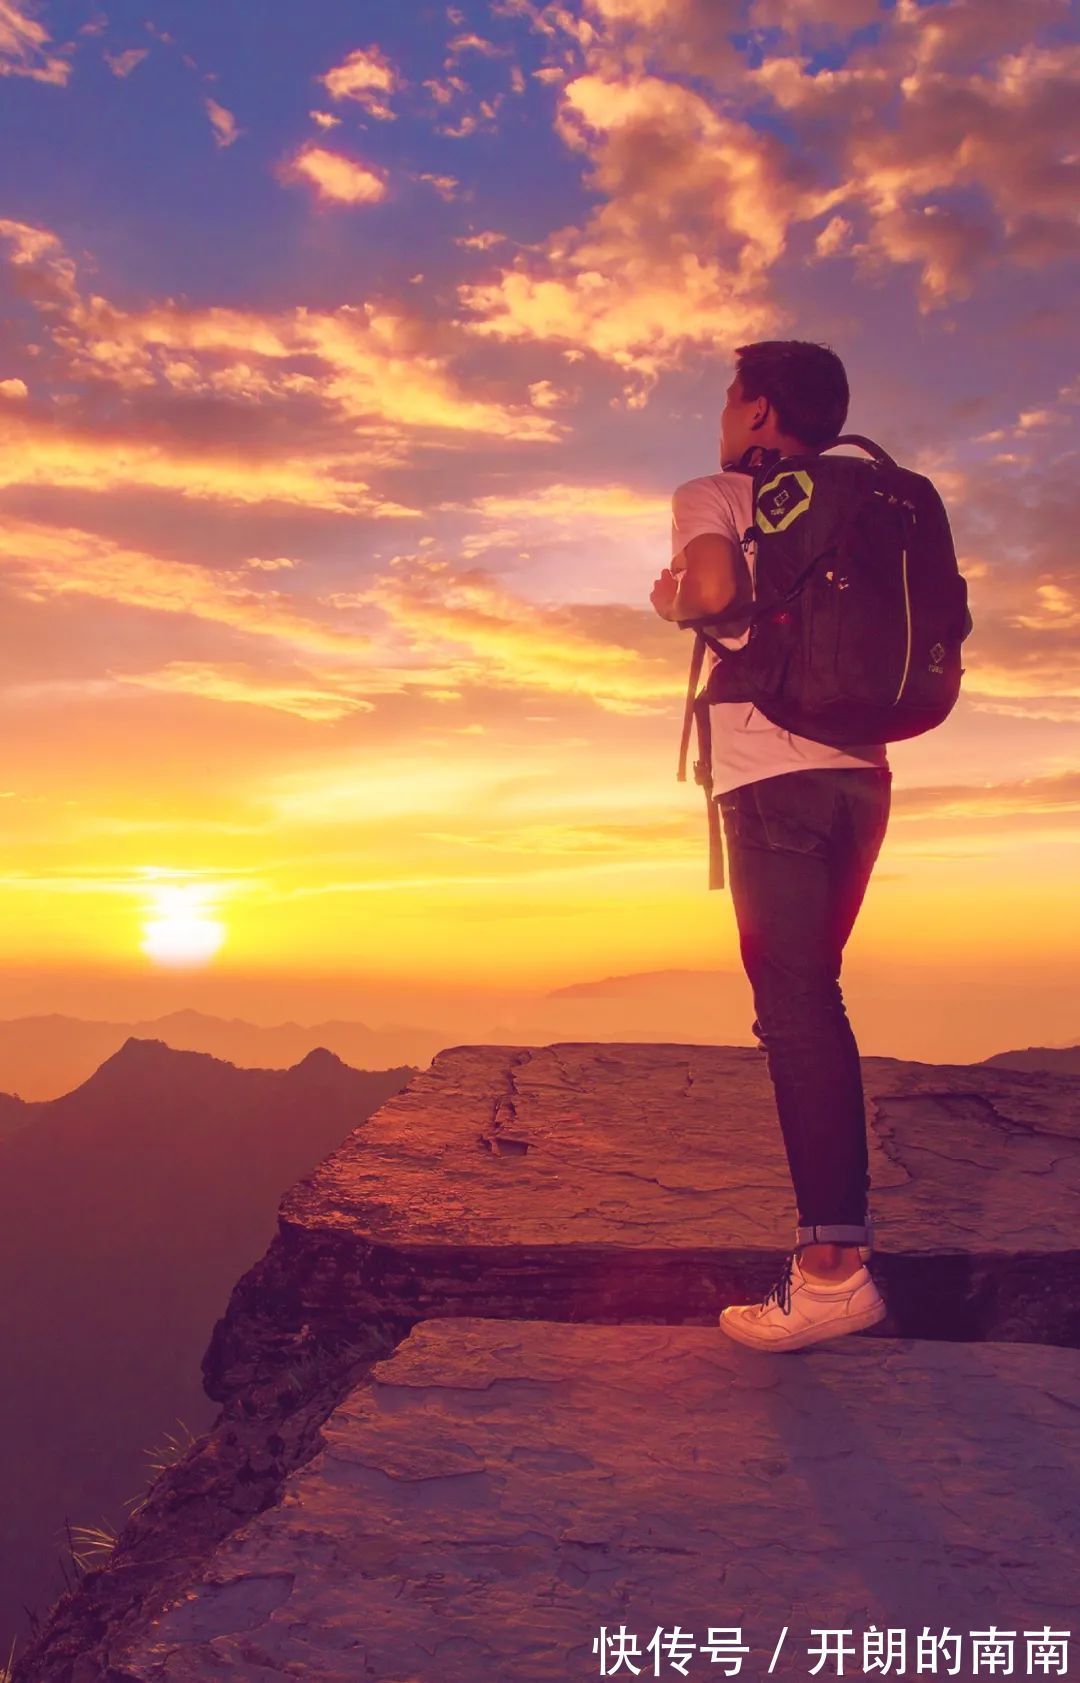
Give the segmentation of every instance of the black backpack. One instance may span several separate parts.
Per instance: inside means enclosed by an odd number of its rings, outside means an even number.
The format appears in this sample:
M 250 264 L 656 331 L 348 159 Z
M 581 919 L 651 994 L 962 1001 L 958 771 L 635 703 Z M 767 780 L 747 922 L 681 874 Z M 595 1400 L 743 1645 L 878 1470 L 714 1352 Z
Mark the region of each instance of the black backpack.
M 778 450 L 752 446 L 732 468 L 753 475 L 753 522 L 742 538 L 743 551 L 756 542 L 754 604 L 747 617 L 749 635 L 743 648 L 729 649 L 708 634 L 709 618 L 679 622 L 696 630 L 677 777 L 684 780 L 691 717 L 697 717 L 700 755 L 694 779 L 704 785 L 709 808 L 711 855 L 718 850 L 719 821 L 713 799 L 708 705 L 726 701 L 751 701 L 773 723 L 800 736 L 838 747 L 903 740 L 932 730 L 947 718 L 959 695 L 961 644 L 972 628 L 965 581 L 959 571 L 946 510 L 931 480 L 899 465 L 874 442 L 857 435 L 844 435 L 825 448 L 854 443 L 871 457 L 826 456 L 824 451 L 785 456 Z M 700 696 L 694 697 L 707 645 L 719 657 Z M 718 882 L 714 862 L 709 886 L 723 885 L 722 860 Z

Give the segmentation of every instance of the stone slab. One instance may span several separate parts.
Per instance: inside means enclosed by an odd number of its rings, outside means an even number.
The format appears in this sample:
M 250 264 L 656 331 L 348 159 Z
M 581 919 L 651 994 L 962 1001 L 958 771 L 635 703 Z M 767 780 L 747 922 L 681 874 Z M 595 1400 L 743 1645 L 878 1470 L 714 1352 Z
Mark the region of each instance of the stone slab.
M 280 1210 L 287 1221 L 363 1231 L 389 1245 L 628 1244 L 642 1237 L 656 1245 L 786 1246 L 794 1228 L 793 1197 L 764 1053 L 759 1049 L 612 1043 L 561 1043 L 543 1047 L 464 1046 L 446 1049 L 287 1195 Z M 1068 1078 L 978 1066 L 927 1065 L 882 1058 L 863 1059 L 877 1246 L 885 1250 L 1070 1249 L 1076 1245 L 1076 1200 L 1080 1185 L 1080 1083 Z
M 637 1043 L 559 1043 L 544 1047 L 462 1046 L 445 1050 L 284 1197 L 275 1245 L 237 1289 L 203 1363 L 207 1390 L 220 1400 L 246 1381 L 241 1369 L 262 1337 L 310 1326 L 316 1333 L 343 1336 L 351 1320 L 379 1313 L 402 1326 L 437 1315 L 616 1321 L 713 1322 L 721 1306 L 764 1294 L 795 1234 L 794 1199 L 763 1050 Z M 1037 1072 L 863 1059 L 876 1242 L 873 1267 L 892 1311 L 880 1335 L 1080 1344 L 1080 1255 L 1076 1235 L 1080 1164 L 1080 1081 Z
M 959 1649 L 939 1646 L 936 1675 L 968 1679 L 1006 1675 L 1005 1661 L 976 1663 L 973 1637 L 1015 1632 L 1010 1676 L 1080 1675 L 1071 1655 L 1080 1636 L 1080 1353 L 1051 1347 L 846 1338 L 786 1357 L 747 1351 L 711 1328 L 456 1319 L 424 1321 L 344 1399 L 323 1425 L 324 1448 L 286 1480 L 278 1503 L 233 1533 L 166 1609 L 112 1654 L 112 1676 L 136 1683 L 265 1683 L 287 1677 L 310 1683 L 563 1683 L 606 1675 L 685 1678 L 915 1675 L 918 1636 L 960 1638 Z M 1067 1638 L 1067 1669 L 1030 1670 L 1023 1633 L 1047 1629 Z M 907 1670 L 864 1663 L 864 1637 L 903 1631 Z M 737 1673 L 708 1654 L 710 1633 L 734 1632 L 748 1650 Z M 849 1633 L 844 1665 L 818 1659 L 828 1630 Z M 786 1626 L 779 1659 L 770 1674 L 769 1659 Z

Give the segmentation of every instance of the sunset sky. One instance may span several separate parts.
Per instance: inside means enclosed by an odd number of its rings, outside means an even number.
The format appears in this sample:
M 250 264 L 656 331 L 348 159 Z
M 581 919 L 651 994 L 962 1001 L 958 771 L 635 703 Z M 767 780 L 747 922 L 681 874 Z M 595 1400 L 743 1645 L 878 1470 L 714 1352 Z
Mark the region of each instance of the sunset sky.
M 853 393 L 848 425 L 933 479 L 947 502 L 974 620 L 959 706 L 940 730 L 888 748 L 894 776 L 891 826 L 854 940 L 862 966 L 978 985 L 985 1052 L 1041 1038 L 1027 984 L 1067 996 L 1079 933 L 1080 725 L 1076 309 L 1080 43 L 1058 0 L 875 4 L 870 0 L 507 0 L 450 6 L 368 0 L 0 1 L 0 563 L 3 711 L 2 1015 L 63 1004 L 103 1016 L 168 970 L 172 1002 L 204 1003 L 210 982 L 233 977 L 232 1007 L 255 1015 L 258 978 L 292 981 L 299 1016 L 305 976 L 355 977 L 543 988 L 633 971 L 739 962 L 730 894 L 708 891 L 703 794 L 675 774 L 692 637 L 656 617 L 648 595 L 668 556 L 671 490 L 716 467 L 719 416 L 737 344 L 781 336 L 829 343 L 845 360 Z

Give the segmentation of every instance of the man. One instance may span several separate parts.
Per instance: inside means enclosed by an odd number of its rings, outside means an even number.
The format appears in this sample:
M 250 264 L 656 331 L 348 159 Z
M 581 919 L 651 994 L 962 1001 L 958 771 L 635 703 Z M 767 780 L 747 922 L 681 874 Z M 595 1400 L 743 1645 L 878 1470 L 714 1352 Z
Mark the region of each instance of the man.
M 888 825 L 892 774 L 883 744 L 828 746 L 778 728 L 750 703 L 728 702 L 710 705 L 713 793 L 722 813 L 742 962 L 751 984 L 756 1012 L 754 1031 L 764 1045 L 798 1209 L 795 1246 L 777 1283 L 761 1303 L 726 1307 L 719 1324 L 734 1339 L 761 1349 L 788 1351 L 878 1323 L 887 1309 L 864 1262 L 872 1246 L 865 1108 L 859 1054 L 839 986 L 841 958 Z M 842 434 L 850 397 L 843 364 L 830 348 L 803 341 L 767 341 L 741 347 L 721 418 L 720 472 L 686 481 L 672 498 L 672 564 L 655 583 L 651 598 L 657 612 L 676 623 L 712 614 L 724 622 L 716 640 L 733 649 L 746 644 L 755 555 L 745 556 L 740 541 L 753 522 L 751 475 L 729 470 L 755 443 L 791 454 L 814 453 Z

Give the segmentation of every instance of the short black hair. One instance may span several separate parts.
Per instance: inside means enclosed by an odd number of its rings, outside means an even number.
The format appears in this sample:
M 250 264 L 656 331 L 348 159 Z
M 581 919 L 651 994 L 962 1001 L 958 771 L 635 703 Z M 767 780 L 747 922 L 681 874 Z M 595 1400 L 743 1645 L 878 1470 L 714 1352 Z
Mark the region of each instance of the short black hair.
M 736 348 L 737 370 L 743 396 L 748 400 L 764 395 L 775 410 L 779 430 L 812 448 L 832 444 L 841 433 L 847 418 L 850 395 L 845 369 L 839 356 L 827 345 L 804 341 L 761 341 Z

